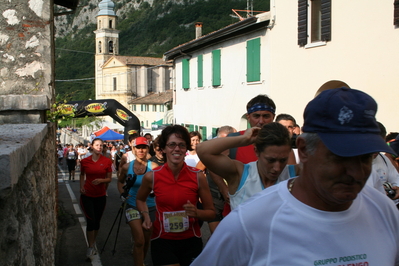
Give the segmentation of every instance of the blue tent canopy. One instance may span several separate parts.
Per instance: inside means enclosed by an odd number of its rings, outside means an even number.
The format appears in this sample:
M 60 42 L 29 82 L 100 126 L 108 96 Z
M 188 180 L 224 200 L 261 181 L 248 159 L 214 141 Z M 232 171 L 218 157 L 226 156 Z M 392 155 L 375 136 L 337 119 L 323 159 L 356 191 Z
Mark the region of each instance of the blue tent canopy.
M 97 137 L 103 140 L 122 140 L 124 139 L 124 135 L 118 133 L 112 130 L 107 130 L 106 132 L 101 135 L 100 135 Z

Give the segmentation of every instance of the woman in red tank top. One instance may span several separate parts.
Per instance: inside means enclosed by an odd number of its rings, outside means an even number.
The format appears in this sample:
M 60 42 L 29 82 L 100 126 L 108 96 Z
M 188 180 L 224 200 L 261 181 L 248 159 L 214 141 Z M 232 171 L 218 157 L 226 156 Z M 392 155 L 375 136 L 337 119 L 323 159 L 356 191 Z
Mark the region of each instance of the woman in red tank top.
M 186 128 L 178 125 L 173 125 L 164 129 L 159 140 L 159 148 L 162 149 L 166 163 L 163 165 L 146 174 L 143 178 L 142 184 L 138 192 L 136 201 L 138 210 L 144 215 L 143 228 L 150 228 L 152 224 L 148 212 L 148 208 L 146 204 L 146 199 L 153 189 L 155 196 L 155 201 L 157 210 L 156 214 L 156 218 L 153 225 L 153 232 L 151 246 L 151 254 L 154 265 L 163 265 L 188 266 L 199 254 L 202 250 L 202 243 L 199 219 L 205 221 L 211 220 L 215 217 L 215 213 L 211 195 L 205 176 L 199 169 L 193 167 L 187 166 L 184 160 L 186 152 L 191 149 L 191 143 L 190 136 Z M 203 205 L 203 209 L 197 209 L 197 203 L 200 198 Z

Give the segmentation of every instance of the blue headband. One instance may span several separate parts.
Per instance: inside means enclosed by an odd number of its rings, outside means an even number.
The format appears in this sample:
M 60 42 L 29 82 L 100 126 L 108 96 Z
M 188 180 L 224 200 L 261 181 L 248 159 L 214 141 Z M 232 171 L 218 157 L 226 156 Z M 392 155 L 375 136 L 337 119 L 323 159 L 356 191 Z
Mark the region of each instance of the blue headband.
M 247 109 L 247 113 L 250 114 L 257 111 L 268 111 L 274 114 L 275 114 L 275 110 L 274 108 L 267 105 L 263 103 L 256 103 L 251 107 Z

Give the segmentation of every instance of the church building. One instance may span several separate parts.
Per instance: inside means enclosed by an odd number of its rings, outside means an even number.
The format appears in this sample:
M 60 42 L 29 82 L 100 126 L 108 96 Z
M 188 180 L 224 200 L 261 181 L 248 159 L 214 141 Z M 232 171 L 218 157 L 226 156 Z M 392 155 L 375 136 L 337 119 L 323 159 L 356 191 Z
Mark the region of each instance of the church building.
M 172 105 L 172 93 L 170 83 L 172 71 L 172 64 L 165 61 L 161 58 L 134 56 L 123 56 L 119 55 L 119 32 L 116 28 L 117 24 L 117 18 L 114 8 L 114 3 L 110 0 L 102 0 L 99 4 L 99 11 L 97 17 L 97 30 L 94 31 L 96 40 L 95 67 L 95 95 L 96 99 L 115 99 L 131 111 L 141 122 L 142 127 L 151 128 L 151 124 L 162 124 L 171 123 L 171 118 L 163 120 L 166 114 Z M 109 121 L 113 119 L 109 118 L 105 119 Z M 166 117 L 172 117 L 170 114 Z

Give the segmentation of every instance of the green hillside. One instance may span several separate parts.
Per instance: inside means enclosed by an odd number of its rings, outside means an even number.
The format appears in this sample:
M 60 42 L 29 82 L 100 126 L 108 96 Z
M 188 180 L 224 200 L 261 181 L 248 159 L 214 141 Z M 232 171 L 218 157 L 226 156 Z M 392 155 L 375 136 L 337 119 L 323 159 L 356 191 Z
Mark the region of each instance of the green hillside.
M 183 4 L 176 4 L 163 0 L 155 0 L 152 7 L 146 2 L 142 2 L 140 9 L 131 11 L 119 18 L 117 28 L 120 32 L 119 37 L 119 55 L 160 57 L 168 50 L 195 38 L 194 22 L 203 22 L 203 34 L 207 34 L 239 20 L 230 16 L 234 12 L 230 9 L 246 9 L 247 0 L 219 0 L 199 1 L 185 0 Z M 59 99 L 75 100 L 94 99 L 94 64 L 95 36 L 93 32 L 96 28 L 96 24 L 89 24 L 84 29 L 74 33 L 74 39 L 71 33 L 65 37 L 56 39 L 56 81 L 56 94 Z M 254 1 L 254 10 L 265 11 L 269 10 L 269 0 Z M 79 79 L 76 81 L 62 81 L 62 80 Z M 116 3 L 116 8 L 124 6 Z

